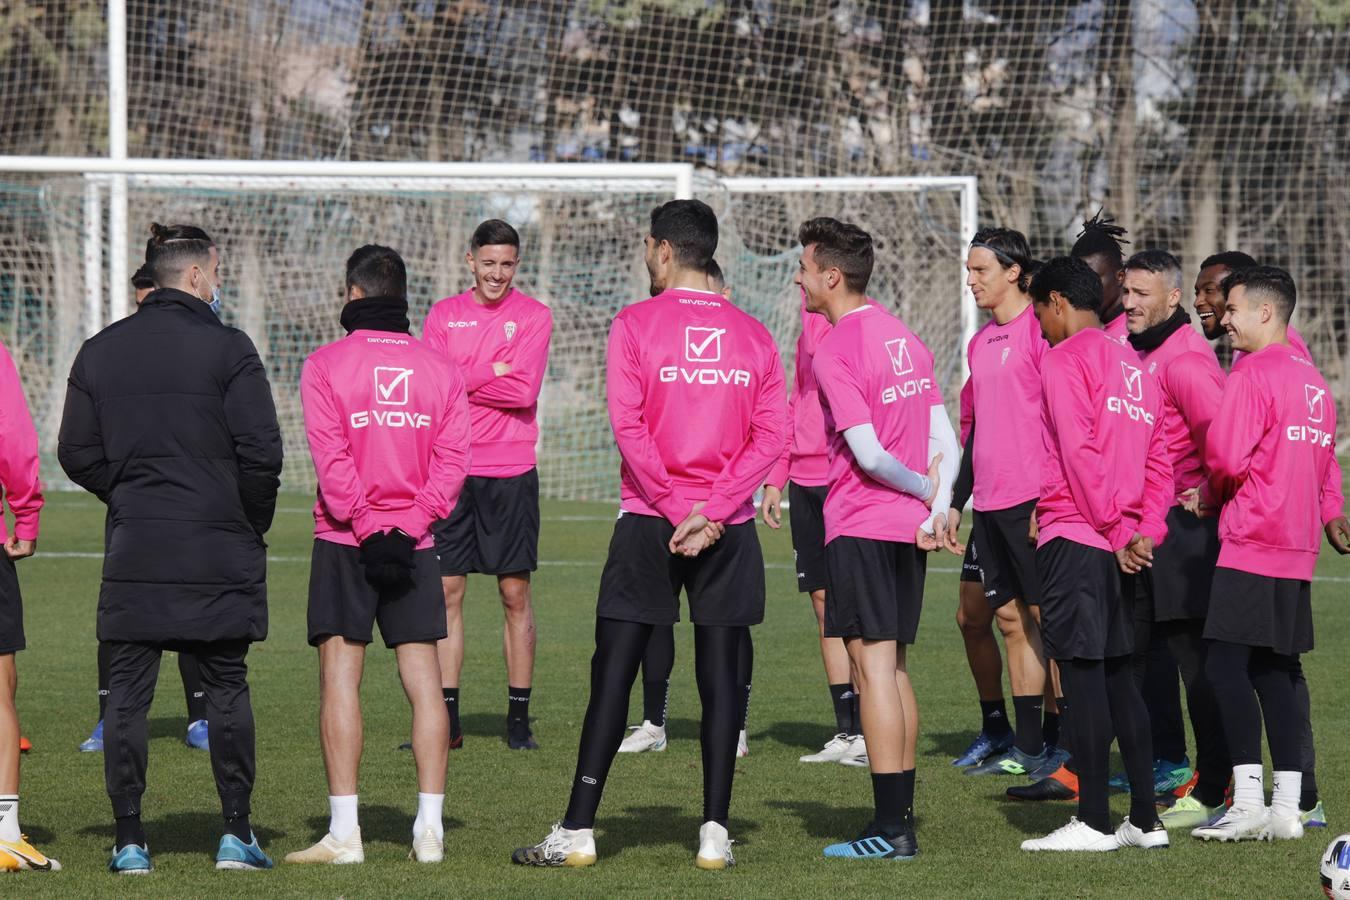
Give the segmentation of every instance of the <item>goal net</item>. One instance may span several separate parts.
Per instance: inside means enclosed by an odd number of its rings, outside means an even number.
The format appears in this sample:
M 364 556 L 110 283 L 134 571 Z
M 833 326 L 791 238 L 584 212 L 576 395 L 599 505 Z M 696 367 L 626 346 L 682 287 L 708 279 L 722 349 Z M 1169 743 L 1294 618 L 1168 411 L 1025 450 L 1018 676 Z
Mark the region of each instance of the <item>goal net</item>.
M 316 347 L 340 337 L 344 263 L 351 250 L 369 241 L 390 244 L 408 261 L 414 334 L 432 303 L 471 285 L 464 259 L 472 229 L 484 218 L 501 217 L 516 226 L 522 236 L 522 263 L 515 285 L 552 308 L 555 324 L 549 368 L 541 394 L 539 466 L 544 497 L 603 501 L 617 497 L 617 457 L 605 407 L 605 343 L 610 320 L 621 307 L 649 294 L 641 242 L 653 207 L 683 192 L 674 175 L 644 175 L 596 177 L 203 176 L 134 174 L 127 177 L 128 237 L 119 243 L 109 231 L 109 175 L 9 176 L 0 187 L 0 337 L 17 360 L 37 421 L 47 481 L 60 486 L 55 447 L 67 372 L 81 341 L 119 314 L 112 253 L 124 245 L 126 274 L 140 265 L 150 221 L 200 223 L 221 247 L 225 322 L 245 329 L 260 349 L 272 383 L 286 447 L 283 488 L 311 490 L 313 473 L 304 436 L 298 386 L 303 361 Z M 799 324 L 800 295 L 793 281 L 799 249 L 795 239 L 798 224 L 814 215 L 831 215 L 860 224 L 877 238 L 877 264 L 869 293 L 902 315 L 936 353 L 943 392 L 954 402 L 961 375 L 963 336 L 975 319 L 963 287 L 962 250 L 974 226 L 974 180 L 899 178 L 804 182 L 791 179 L 700 179 L 693 192 L 717 209 L 722 228 L 718 257 L 736 302 L 771 328 L 790 371 Z

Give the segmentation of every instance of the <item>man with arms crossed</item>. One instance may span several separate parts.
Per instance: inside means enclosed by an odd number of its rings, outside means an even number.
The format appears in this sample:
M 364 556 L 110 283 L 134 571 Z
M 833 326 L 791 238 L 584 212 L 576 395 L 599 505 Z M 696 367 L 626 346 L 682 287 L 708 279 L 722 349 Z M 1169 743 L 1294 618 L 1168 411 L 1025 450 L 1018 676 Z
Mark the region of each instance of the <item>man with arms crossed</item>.
M 856 839 L 825 847 L 825 857 L 908 860 L 918 853 L 913 814 L 918 711 L 906 664 L 906 648 L 914 642 L 921 609 L 927 552 L 940 547 L 959 450 L 936 385 L 931 352 L 897 317 L 867 301 L 866 290 L 874 262 L 872 239 L 863 229 L 828 218 L 804 222 L 797 236 L 803 248 L 797 277 L 810 311 L 826 316 L 833 326 L 815 352 L 813 367 L 830 441 L 830 489 L 824 505 L 828 575 L 825 634 L 844 641 L 860 697 L 861 723 L 870 763 L 875 816 Z
M 764 564 L 754 524 L 753 494 L 780 455 L 787 438 L 784 372 L 773 339 L 763 325 L 708 289 L 706 269 L 717 247 L 718 225 L 714 212 L 699 200 L 676 200 L 654 209 L 644 251 L 653 297 L 624 308 L 614 319 L 608 342 L 607 388 L 610 417 L 621 458 L 621 507 L 600 584 L 590 694 L 567 813 L 540 844 L 513 852 L 513 863 L 540 866 L 588 866 L 596 862 L 595 817 L 608 773 L 623 736 L 631 688 L 653 628 L 678 621 L 680 589 L 687 591 L 695 634 L 695 669 L 702 706 L 703 817 L 695 863 L 702 869 L 723 869 L 734 863 L 727 828 L 742 695 L 738 666 L 745 629 L 763 620 Z

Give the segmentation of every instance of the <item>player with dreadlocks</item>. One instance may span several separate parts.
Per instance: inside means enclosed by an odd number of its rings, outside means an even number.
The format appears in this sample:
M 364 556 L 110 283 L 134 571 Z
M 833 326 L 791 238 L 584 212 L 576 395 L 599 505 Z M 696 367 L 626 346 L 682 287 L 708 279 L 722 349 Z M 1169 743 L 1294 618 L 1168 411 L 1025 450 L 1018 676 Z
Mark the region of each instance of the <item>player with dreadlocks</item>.
M 1124 238 L 1128 231 L 1113 218 L 1104 214 L 1100 207 L 1094 216 L 1083 221 L 1078 237 L 1071 249 L 1071 256 L 1085 261 L 1102 280 L 1103 300 L 1101 316 L 1107 335 L 1124 340 L 1127 330 L 1121 299 L 1125 260 L 1121 247 L 1130 242 Z

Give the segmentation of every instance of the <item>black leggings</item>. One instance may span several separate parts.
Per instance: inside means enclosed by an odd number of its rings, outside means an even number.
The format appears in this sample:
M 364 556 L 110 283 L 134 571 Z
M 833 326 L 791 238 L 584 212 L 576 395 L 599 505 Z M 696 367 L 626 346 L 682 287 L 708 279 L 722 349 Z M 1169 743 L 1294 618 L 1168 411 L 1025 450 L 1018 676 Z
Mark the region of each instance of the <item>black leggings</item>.
M 1261 736 L 1263 714 L 1273 771 L 1302 771 L 1303 724 L 1293 680 L 1297 657 L 1275 653 L 1272 649 L 1212 640 L 1207 650 L 1206 670 L 1214 688 L 1233 765 L 1262 764 Z
M 1156 821 L 1153 790 L 1151 738 L 1147 712 L 1134 679 L 1131 657 L 1122 656 L 1104 660 L 1078 659 L 1059 661 L 1061 684 L 1072 711 L 1065 723 L 1070 731 L 1079 784 L 1079 819 L 1100 832 L 1112 833 L 1108 799 L 1109 758 L 1113 732 L 1118 741 L 1132 789 L 1131 822 L 1148 831 Z
M 591 691 L 580 740 L 577 766 L 564 824 L 565 828 L 592 828 L 608 774 L 625 730 L 630 693 L 654 626 L 599 617 L 596 624 L 596 647 L 591 666 Z M 738 669 L 742 641 L 748 633 L 748 626 L 695 626 L 695 670 L 703 708 L 700 734 L 704 774 L 704 820 L 727 824 L 742 701 Z
M 675 653 L 674 626 L 670 625 L 653 626 L 642 660 L 642 680 L 645 685 L 662 686 L 659 690 L 654 687 L 651 693 L 651 703 L 644 697 L 644 719 L 663 725 L 668 687 L 674 665 Z M 740 642 L 738 661 L 738 680 L 743 690 L 740 730 L 747 726 L 753 667 L 753 645 L 748 626 L 743 630 Z M 655 706 L 657 693 L 661 696 L 659 709 Z
M 1163 637 L 1180 673 L 1187 695 L 1187 706 L 1195 738 L 1196 757 L 1195 766 L 1199 776 L 1195 791 L 1196 799 L 1208 806 L 1215 806 L 1223 801 L 1233 764 L 1230 759 L 1219 707 L 1206 667 L 1207 644 L 1202 637 L 1204 622 L 1200 620 L 1182 620 L 1154 623 L 1135 619 L 1135 648 L 1147 648 L 1154 637 Z M 1135 675 L 1142 686 L 1146 681 L 1146 668 L 1151 659 L 1136 652 L 1135 659 Z M 1149 711 L 1153 715 L 1157 710 L 1150 706 Z

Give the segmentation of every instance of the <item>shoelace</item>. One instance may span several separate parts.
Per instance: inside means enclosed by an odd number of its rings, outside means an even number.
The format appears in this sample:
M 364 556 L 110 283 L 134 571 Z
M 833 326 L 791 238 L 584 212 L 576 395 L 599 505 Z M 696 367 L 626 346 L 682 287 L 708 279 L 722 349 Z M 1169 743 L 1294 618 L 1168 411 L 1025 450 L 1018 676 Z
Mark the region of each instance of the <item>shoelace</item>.
M 566 848 L 569 843 L 568 838 L 562 834 L 563 830 L 560 824 L 555 824 L 549 836 L 541 843 L 540 848 L 546 857 L 562 852 Z

